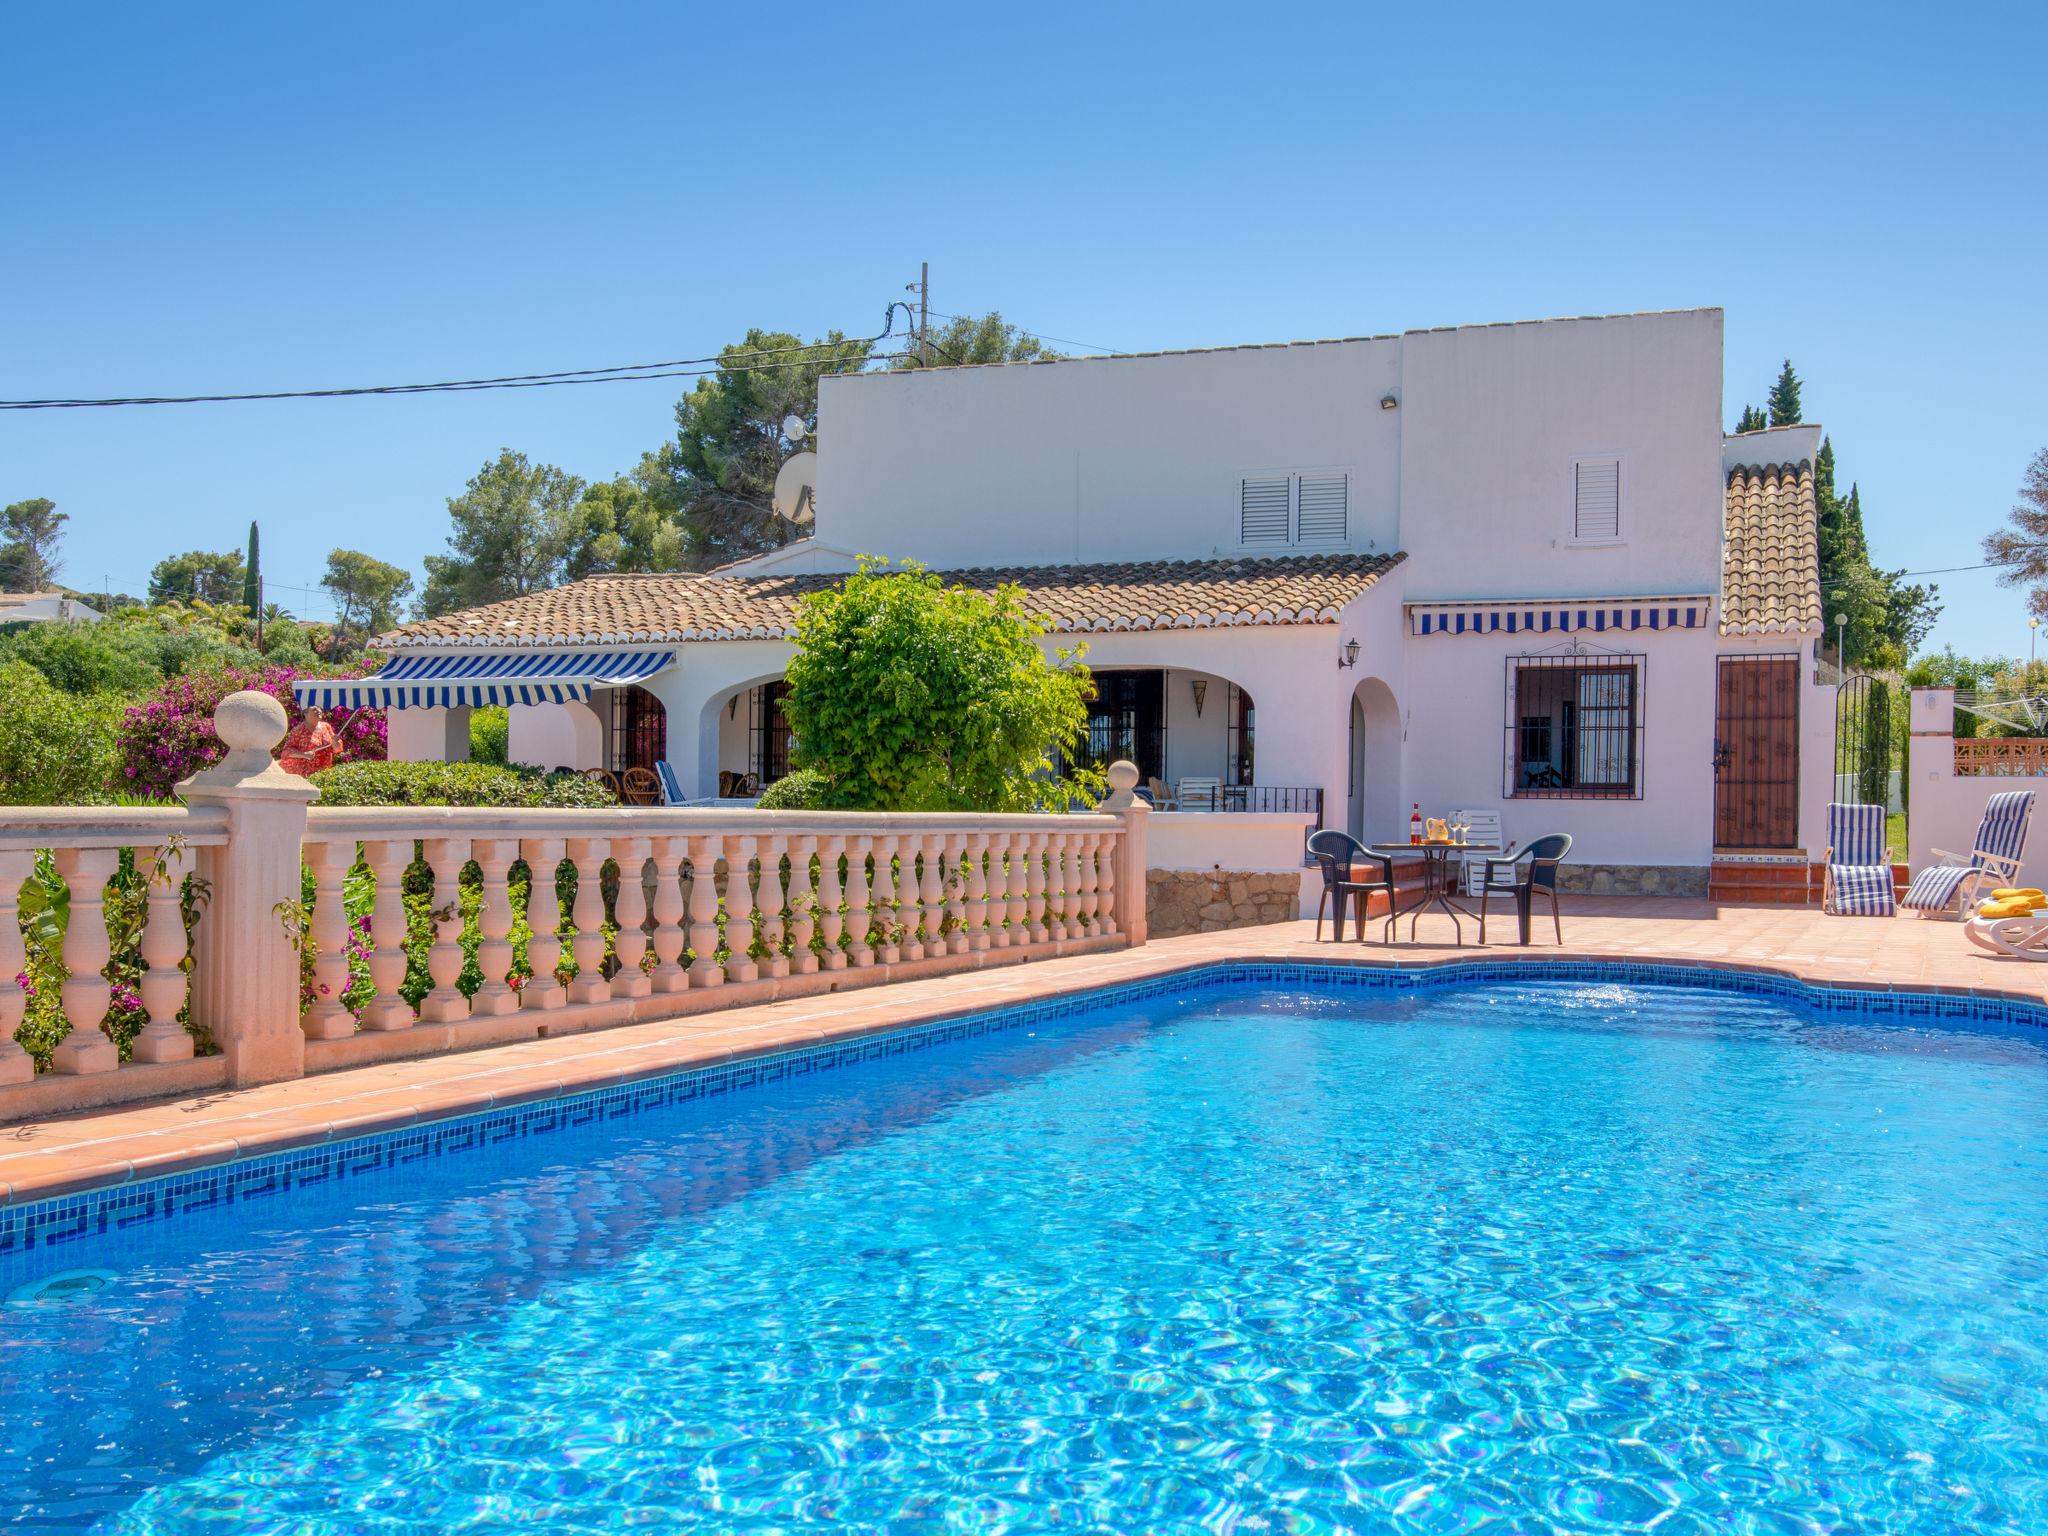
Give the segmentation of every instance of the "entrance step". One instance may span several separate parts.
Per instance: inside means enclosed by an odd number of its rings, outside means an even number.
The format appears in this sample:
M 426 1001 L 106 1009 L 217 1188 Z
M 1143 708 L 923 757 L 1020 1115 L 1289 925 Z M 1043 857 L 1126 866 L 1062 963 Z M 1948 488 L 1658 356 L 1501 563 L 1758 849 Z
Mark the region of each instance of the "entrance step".
M 1710 867 L 1709 897 L 1718 902 L 1750 904 L 1819 906 L 1823 895 L 1824 873 L 1822 864 L 1801 859 L 1764 859 L 1749 857 L 1738 861 L 1718 857 Z M 1892 865 L 1895 893 L 1902 897 L 1910 879 L 1908 865 L 1901 863 Z

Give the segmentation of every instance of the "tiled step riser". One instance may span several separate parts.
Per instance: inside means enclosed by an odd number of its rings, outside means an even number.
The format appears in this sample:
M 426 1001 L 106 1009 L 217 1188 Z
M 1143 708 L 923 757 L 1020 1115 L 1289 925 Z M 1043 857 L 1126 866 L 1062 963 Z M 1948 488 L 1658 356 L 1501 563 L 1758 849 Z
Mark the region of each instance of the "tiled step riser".
M 1823 891 L 1824 867 L 1817 863 L 1811 866 L 1748 864 L 1714 864 L 1710 871 L 1709 898 L 1716 901 L 1773 905 L 1819 905 Z M 1902 896 L 1909 881 L 1907 865 L 1893 865 L 1894 891 Z

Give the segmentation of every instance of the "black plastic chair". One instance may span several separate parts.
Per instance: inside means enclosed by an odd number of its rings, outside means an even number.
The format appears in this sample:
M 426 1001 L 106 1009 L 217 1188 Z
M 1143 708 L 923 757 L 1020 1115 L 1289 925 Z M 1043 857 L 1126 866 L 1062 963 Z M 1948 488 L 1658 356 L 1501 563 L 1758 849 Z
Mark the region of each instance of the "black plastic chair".
M 1487 858 L 1479 891 L 1480 943 L 1484 945 L 1488 898 L 1493 892 L 1510 893 L 1515 896 L 1521 942 L 1528 944 L 1534 894 L 1544 892 L 1551 906 L 1557 943 L 1562 944 L 1561 921 L 1556 889 L 1556 872 L 1559 864 L 1568 856 L 1573 840 L 1569 834 L 1559 833 L 1535 838 L 1511 858 Z
M 1393 861 L 1390 856 L 1374 853 L 1342 831 L 1326 830 L 1314 833 L 1307 839 L 1306 852 L 1317 861 L 1325 884 L 1319 899 L 1314 939 L 1319 943 L 1325 907 L 1334 903 L 1334 937 L 1341 942 L 1346 902 L 1355 896 L 1357 903 L 1356 932 L 1361 943 L 1364 938 L 1367 899 L 1371 891 L 1384 888 L 1388 896 L 1388 925 L 1390 929 L 1394 915 Z M 1367 860 L 1379 864 L 1382 879 L 1362 880 L 1353 877 L 1354 864 Z

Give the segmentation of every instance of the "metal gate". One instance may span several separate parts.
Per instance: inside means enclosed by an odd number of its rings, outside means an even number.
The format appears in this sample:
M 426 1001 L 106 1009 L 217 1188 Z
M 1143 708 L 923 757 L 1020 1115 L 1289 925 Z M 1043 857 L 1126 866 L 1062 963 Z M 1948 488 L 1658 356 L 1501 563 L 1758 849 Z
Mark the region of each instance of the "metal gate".
M 1714 844 L 1718 849 L 1785 850 L 1796 846 L 1798 830 L 1798 685 L 1801 662 L 1797 654 L 1719 657 L 1714 763 L 1715 797 Z
M 1905 741 L 1905 692 L 1884 676 L 1857 674 L 1847 678 L 1836 688 L 1834 798 L 1843 802 L 1891 806 L 1891 774 L 1902 765 Z M 1906 775 L 1900 774 L 1900 788 L 1903 795 Z

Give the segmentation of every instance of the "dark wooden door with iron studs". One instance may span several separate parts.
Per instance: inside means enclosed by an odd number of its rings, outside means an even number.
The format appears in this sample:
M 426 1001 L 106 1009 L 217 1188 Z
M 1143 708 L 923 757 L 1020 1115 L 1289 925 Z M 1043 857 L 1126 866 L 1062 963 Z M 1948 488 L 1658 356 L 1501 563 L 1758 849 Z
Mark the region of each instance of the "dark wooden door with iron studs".
M 1799 766 L 1798 713 L 1799 656 L 1793 655 L 1719 657 L 1714 762 L 1715 777 L 1714 844 L 1718 850 L 1788 850 L 1797 846 Z

